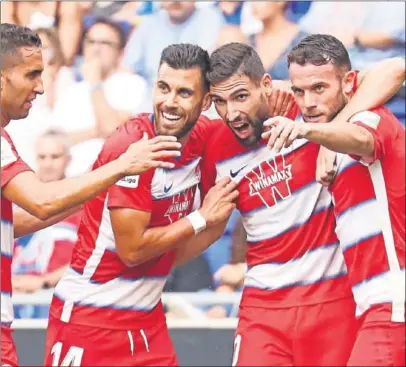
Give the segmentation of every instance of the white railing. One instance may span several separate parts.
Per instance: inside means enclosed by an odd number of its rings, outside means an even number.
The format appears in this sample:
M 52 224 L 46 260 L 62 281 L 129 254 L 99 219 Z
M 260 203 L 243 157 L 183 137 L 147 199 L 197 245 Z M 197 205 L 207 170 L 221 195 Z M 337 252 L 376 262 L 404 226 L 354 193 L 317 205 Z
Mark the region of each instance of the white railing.
M 235 316 L 237 313 L 238 307 L 241 297 L 240 293 L 225 294 L 208 292 L 199 292 L 195 293 L 164 293 L 162 297 L 162 301 L 171 311 L 175 311 L 181 318 L 167 318 L 168 328 L 202 328 L 225 329 L 235 328 L 237 323 Z M 42 290 L 33 294 L 13 293 L 13 303 L 16 305 L 49 305 L 53 294 L 53 290 Z M 209 306 L 211 305 L 232 305 L 231 317 L 226 319 L 209 319 L 203 310 L 197 306 Z M 47 320 L 41 319 L 16 319 L 13 324 L 13 328 L 18 329 L 43 329 L 47 327 Z
M 167 324 L 170 329 L 235 329 L 237 325 L 237 318 L 217 319 L 209 319 L 201 320 L 185 319 L 167 318 Z M 47 329 L 48 319 L 17 319 L 12 323 L 12 328 L 18 330 Z

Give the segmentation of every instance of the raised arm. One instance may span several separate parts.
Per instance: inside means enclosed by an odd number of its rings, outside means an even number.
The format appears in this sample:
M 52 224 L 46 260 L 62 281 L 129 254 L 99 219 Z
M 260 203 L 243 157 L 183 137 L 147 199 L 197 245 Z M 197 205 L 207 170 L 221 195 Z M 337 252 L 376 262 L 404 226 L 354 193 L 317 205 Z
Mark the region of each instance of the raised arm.
M 360 71 L 356 79 L 357 85 L 356 91 L 344 109 L 331 121 L 334 123 L 345 123 L 356 113 L 383 105 L 395 95 L 402 85 L 405 79 L 406 68 L 404 59 L 399 57 L 386 59 L 365 70 Z
M 359 74 L 357 82 L 358 86 L 356 91 L 343 110 L 328 124 L 311 123 L 301 124 L 295 124 L 288 119 L 277 117 L 266 122 L 265 126 L 270 127 L 278 125 L 278 127 L 263 134 L 263 138 L 269 138 L 270 143 L 269 146 L 280 150 L 283 145 L 289 146 L 294 139 L 301 138 L 305 138 L 321 145 L 328 149 L 338 152 L 357 155 L 367 158 L 374 156 L 374 138 L 372 133 L 358 125 L 345 123 L 355 114 L 381 105 L 388 101 L 396 92 L 402 84 L 405 78 L 405 64 L 403 59 L 399 58 L 392 58 L 379 63 L 370 69 Z M 283 139 L 276 139 L 279 137 Z
M 10 179 L 2 188 L 2 195 L 32 215 L 42 220 L 46 220 L 65 211 L 73 208 L 98 195 L 125 175 L 136 175 L 156 167 L 171 168 L 173 164 L 157 160 L 167 157 L 180 155 L 178 151 L 168 149 L 179 149 L 180 144 L 176 142 L 176 138 L 160 136 L 150 140 L 144 139 L 131 145 L 126 152 L 118 159 L 82 176 L 49 183 L 42 183 L 32 171 L 23 172 Z
M 128 208 L 121 208 L 111 209 L 110 215 L 116 244 L 116 251 L 124 263 L 128 266 L 135 266 L 160 255 L 170 250 L 175 249 L 182 245 L 183 241 L 187 240 L 193 237 L 194 240 L 202 237 L 203 231 L 194 237 L 200 230 L 214 228 L 227 219 L 235 207 L 233 200 L 239 195 L 235 189 L 235 184 L 231 182 L 229 178 L 225 178 L 210 190 L 199 210 L 165 227 L 148 228 L 151 218 L 151 214 L 147 212 Z

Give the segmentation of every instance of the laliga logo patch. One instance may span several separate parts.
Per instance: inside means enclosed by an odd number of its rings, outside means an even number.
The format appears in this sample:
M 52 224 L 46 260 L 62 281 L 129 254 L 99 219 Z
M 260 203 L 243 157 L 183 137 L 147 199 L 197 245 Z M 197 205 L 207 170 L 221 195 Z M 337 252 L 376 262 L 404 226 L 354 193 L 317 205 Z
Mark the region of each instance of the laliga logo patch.
M 129 188 L 134 188 L 138 187 L 139 181 L 139 175 L 135 175 L 131 176 L 126 176 L 119 180 L 116 184 L 118 186 Z
M 15 155 L 9 142 L 3 137 L 1 137 L 1 167 L 3 167 L 7 165 L 16 161 L 17 159 L 16 155 Z

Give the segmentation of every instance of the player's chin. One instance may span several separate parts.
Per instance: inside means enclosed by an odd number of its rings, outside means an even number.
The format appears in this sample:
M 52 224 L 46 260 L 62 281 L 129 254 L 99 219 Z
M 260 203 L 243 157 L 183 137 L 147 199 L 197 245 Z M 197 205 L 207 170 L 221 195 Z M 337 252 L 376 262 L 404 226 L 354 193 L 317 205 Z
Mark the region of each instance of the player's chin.
M 157 131 L 159 135 L 168 135 L 177 136 L 179 135 L 177 134 L 181 132 L 184 125 L 184 124 L 180 122 L 181 123 L 173 124 L 159 123 L 157 127 Z

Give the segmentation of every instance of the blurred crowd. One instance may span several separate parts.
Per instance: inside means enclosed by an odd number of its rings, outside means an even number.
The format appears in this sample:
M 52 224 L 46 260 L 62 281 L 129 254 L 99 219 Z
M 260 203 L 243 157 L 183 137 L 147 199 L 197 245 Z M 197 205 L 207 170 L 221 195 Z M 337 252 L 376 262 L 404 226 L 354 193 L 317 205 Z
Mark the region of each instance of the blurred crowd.
M 196 43 L 210 52 L 228 42 L 243 42 L 255 47 L 272 79 L 288 79 L 286 56 L 291 47 L 310 33 L 329 33 L 340 39 L 348 49 L 354 69 L 364 69 L 385 58 L 397 56 L 405 57 L 405 2 L 401 2 L 223 1 L 85 1 L 81 2 L 55 1 L 1 1 L 1 21 L 28 26 L 36 30 L 42 40 L 45 69 L 43 75 L 45 93 L 36 100 L 28 118 L 10 124 L 7 129 L 23 159 L 35 170 L 42 181 L 51 181 L 81 174 L 89 170 L 101 149 L 104 139 L 118 126 L 137 113 L 152 111 L 152 92 L 161 52 L 168 45 L 174 43 Z M 238 213 L 234 213 L 222 238 L 192 262 L 173 270 L 165 288 L 166 292 L 205 292 L 232 293 L 240 289 L 245 271 L 246 236 Z M 15 292 L 29 293 L 54 286 L 68 266 L 80 218 L 79 213 L 55 225 L 16 241 L 13 268 L 13 287 Z M 405 124 L 405 86 L 386 105 Z M 47 317 L 47 307 L 27 306 L 16 306 L 16 317 Z M 212 318 L 228 317 L 230 308 L 215 305 L 204 310 Z M 212 109 L 207 114 L 216 114 Z

